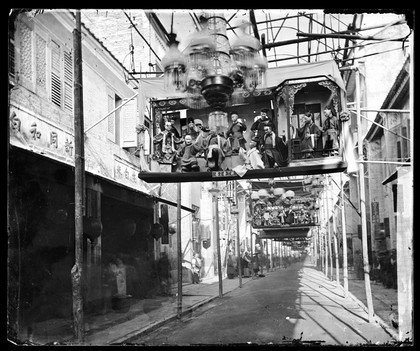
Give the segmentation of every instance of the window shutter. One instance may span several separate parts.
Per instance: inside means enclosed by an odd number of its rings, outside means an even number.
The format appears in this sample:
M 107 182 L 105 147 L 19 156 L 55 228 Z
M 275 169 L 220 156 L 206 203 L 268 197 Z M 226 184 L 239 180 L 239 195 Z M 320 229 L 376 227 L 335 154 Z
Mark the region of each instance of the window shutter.
M 9 34 L 9 73 L 12 78 L 16 77 L 15 76 L 15 47 L 14 32 L 10 31 Z
M 46 58 L 46 40 L 36 33 L 36 55 L 35 59 L 36 75 L 36 80 L 37 92 L 42 94 L 46 94 L 47 83 L 46 76 L 47 69 Z
M 51 99 L 53 103 L 60 107 L 61 107 L 62 95 L 61 81 L 60 58 L 60 46 L 52 40 L 51 42 Z
M 112 141 L 115 142 L 115 112 L 108 116 L 108 117 L 107 138 Z M 115 109 L 115 99 L 112 95 L 108 94 L 108 113 L 113 110 Z
M 121 123 L 122 138 L 122 142 L 121 147 L 137 147 L 137 134 L 136 130 L 137 110 L 137 100 L 133 99 L 121 107 L 120 119 Z
M 73 64 L 72 55 L 71 51 L 64 51 L 64 107 L 67 111 L 72 112 L 73 112 Z

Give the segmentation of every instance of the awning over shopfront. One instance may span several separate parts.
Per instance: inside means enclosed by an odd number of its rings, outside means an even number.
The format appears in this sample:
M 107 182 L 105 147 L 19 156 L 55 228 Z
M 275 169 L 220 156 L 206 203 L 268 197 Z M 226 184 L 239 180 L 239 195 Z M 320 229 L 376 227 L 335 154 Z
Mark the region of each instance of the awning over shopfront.
M 267 81 L 266 88 L 275 88 L 287 81 L 301 79 L 307 79 L 321 77 L 325 77 L 333 82 L 345 92 L 346 88 L 337 65 L 334 60 L 325 61 L 290 65 L 289 65 L 267 69 Z M 167 99 L 186 98 L 186 94 L 183 93 L 168 95 L 164 89 L 164 78 L 163 77 L 144 78 L 140 80 L 141 85 L 145 98 L 161 100 Z
M 402 168 L 404 167 L 408 167 L 408 165 L 402 165 L 404 166 L 397 167 L 397 169 L 388 177 L 382 181 L 382 185 L 385 185 L 395 180 L 400 176 L 403 174 L 405 174 L 410 170 L 407 168 Z

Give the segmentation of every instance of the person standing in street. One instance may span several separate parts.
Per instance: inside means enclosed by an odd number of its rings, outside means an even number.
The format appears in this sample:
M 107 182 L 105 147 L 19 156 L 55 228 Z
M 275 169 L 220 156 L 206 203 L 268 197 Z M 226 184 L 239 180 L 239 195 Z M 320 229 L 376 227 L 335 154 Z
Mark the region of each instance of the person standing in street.
M 252 259 L 252 265 L 253 273 L 253 277 L 258 277 L 259 271 L 259 260 L 258 253 L 257 255 L 256 253 Z
M 200 277 L 201 261 L 198 256 L 196 252 L 194 252 L 193 255 L 191 263 L 191 265 L 193 276 L 193 284 L 198 284 L 200 280 Z

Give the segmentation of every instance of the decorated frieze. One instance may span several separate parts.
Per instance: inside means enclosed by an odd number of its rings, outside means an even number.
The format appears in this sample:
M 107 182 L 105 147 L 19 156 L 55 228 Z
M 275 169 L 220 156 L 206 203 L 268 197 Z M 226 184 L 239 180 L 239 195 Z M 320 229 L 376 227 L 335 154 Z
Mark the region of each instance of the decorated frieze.
M 285 191 L 281 188 L 277 188 L 273 193 L 269 193 L 266 189 L 262 189 L 252 192 L 251 197 L 252 225 L 255 228 L 277 228 L 295 226 L 299 226 L 318 225 L 318 212 L 319 208 L 315 197 L 311 196 L 296 196 L 292 190 Z

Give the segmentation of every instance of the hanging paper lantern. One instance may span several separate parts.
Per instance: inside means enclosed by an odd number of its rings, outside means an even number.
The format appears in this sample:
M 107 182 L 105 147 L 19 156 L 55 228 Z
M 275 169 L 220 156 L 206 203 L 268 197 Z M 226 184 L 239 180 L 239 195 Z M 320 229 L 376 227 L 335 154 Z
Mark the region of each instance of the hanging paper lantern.
M 261 189 L 259 190 L 258 191 L 258 195 L 261 200 L 264 200 L 268 198 L 269 194 L 267 190 L 265 189 Z
M 151 233 L 150 233 L 153 238 L 157 240 L 164 234 L 164 228 L 162 224 L 158 223 L 154 223 L 152 226 Z
M 152 227 L 150 222 L 148 219 L 144 218 L 145 219 L 140 219 L 137 223 L 138 233 L 143 236 L 146 236 L 150 234 Z
M 310 177 L 308 177 L 303 180 L 303 184 L 306 185 L 312 184 L 312 178 Z
M 260 199 L 259 198 L 258 192 L 256 191 L 252 191 L 251 195 L 251 199 L 256 200 Z
M 285 192 L 284 188 L 274 188 L 273 193 L 276 196 L 280 196 L 285 193 Z
M 85 235 L 89 238 L 89 240 L 93 241 L 101 235 L 103 228 L 102 223 L 98 218 L 92 217 L 84 217 L 83 220 L 83 231 Z
M 292 198 L 296 195 L 295 194 L 292 190 L 287 190 L 289 191 L 286 191 L 284 195 L 285 195 L 286 198 Z
M 136 230 L 136 224 L 134 220 L 130 218 L 127 218 L 122 220 L 122 225 L 121 227 L 123 234 L 129 237 L 133 235 L 135 235 L 134 234 Z
M 174 224 L 170 224 L 168 228 L 168 233 L 171 234 L 171 235 L 176 233 L 176 225 Z

